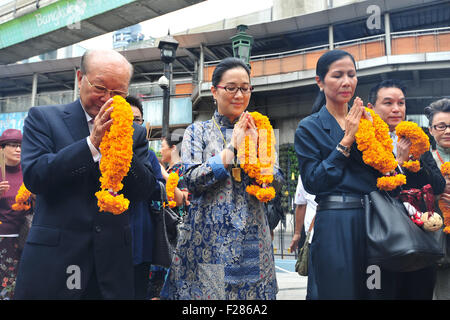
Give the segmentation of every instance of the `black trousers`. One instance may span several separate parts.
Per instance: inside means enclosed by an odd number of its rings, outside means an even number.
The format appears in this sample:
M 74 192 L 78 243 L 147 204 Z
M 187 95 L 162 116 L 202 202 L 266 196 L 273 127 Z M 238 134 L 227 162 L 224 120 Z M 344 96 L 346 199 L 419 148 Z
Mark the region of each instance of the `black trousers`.
M 81 300 L 101 300 L 103 299 L 98 282 L 95 267 L 92 272 L 91 276 L 88 282 L 87 287 L 84 291 L 81 297 Z
M 135 295 L 134 299 L 137 300 L 144 300 L 148 299 L 147 294 L 149 282 L 150 268 L 151 264 L 149 263 L 141 263 L 143 264 L 135 265 L 134 268 L 135 290 Z
M 393 272 L 381 269 L 381 282 L 380 289 L 375 289 L 369 290 L 369 299 L 382 300 L 432 300 L 434 286 L 436 279 L 436 267 L 433 266 L 410 272 Z
M 334 209 L 317 211 L 315 220 L 313 241 L 310 246 L 310 262 L 308 270 L 308 299 L 331 300 L 357 300 L 366 299 L 367 290 L 366 283 L 367 278 L 365 252 L 365 235 L 364 212 L 364 208 L 356 208 L 354 209 Z

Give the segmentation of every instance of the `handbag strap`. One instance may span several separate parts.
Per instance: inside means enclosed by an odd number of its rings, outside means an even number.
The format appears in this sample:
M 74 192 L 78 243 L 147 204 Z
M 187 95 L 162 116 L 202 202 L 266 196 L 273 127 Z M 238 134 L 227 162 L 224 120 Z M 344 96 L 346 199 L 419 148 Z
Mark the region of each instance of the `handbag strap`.
M 306 239 L 304 245 L 305 246 L 306 246 L 308 242 L 309 244 L 309 239 L 311 234 L 312 228 L 313 230 L 316 215 L 314 215 L 313 219 L 309 227 L 308 231 L 306 235 Z
M 315 219 L 316 215 L 314 215 L 313 219 L 309 227 L 308 232 L 309 233 L 310 233 L 314 226 Z
M 168 202 L 166 191 L 165 184 L 163 182 L 159 181 L 158 182 L 160 186 L 161 203 L 162 206 L 164 202 Z
M 183 193 L 183 212 L 185 216 L 187 213 L 187 204 L 186 197 L 184 195 Z

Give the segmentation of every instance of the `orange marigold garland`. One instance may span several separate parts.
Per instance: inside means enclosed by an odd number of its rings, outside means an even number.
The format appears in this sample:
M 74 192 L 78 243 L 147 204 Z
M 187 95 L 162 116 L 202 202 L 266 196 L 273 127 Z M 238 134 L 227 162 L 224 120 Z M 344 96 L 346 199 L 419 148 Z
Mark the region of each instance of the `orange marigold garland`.
M 406 177 L 401 174 L 396 174 L 395 170 L 398 164 L 392 152 L 393 148 L 392 139 L 390 138 L 388 125 L 372 110 L 368 108 L 364 108 L 369 112 L 372 118 L 372 121 L 363 117 L 361 118 L 358 130 L 355 136 L 358 148 L 363 154 L 363 160 L 367 165 L 371 166 L 384 175 L 377 179 L 377 187 L 381 190 L 390 191 L 406 183 Z
M 175 195 L 175 188 L 177 187 L 179 180 L 179 176 L 177 172 L 174 171 L 170 173 L 166 183 L 166 190 L 168 201 L 168 206 L 171 208 L 176 207 L 176 201 L 174 201 Z M 166 205 L 165 203 L 164 206 Z
M 255 179 L 256 184 L 247 186 L 246 190 L 250 195 L 254 195 L 260 202 L 267 202 L 271 200 L 275 197 L 275 189 L 271 186 L 268 185 L 273 182 L 273 169 L 275 162 L 275 137 L 273 129 L 267 116 L 265 116 L 257 112 L 251 112 L 250 114 L 255 121 L 256 126 L 258 130 L 258 141 L 254 141 L 248 136 L 246 136 L 243 142 L 238 146 L 238 151 L 237 156 L 239 160 L 241 168 L 245 171 L 250 178 Z
M 111 212 L 116 215 L 121 213 L 128 209 L 129 201 L 121 194 L 117 194 L 123 187 L 122 180 L 128 173 L 133 154 L 133 142 L 132 137 L 134 130 L 132 126 L 133 122 L 133 114 L 130 106 L 122 96 L 114 96 L 112 105 L 113 109 L 111 114 L 112 124 L 110 128 L 105 134 L 100 145 L 100 149 L 102 156 L 100 163 L 100 170 L 102 174 L 100 178 L 101 186 L 101 190 L 95 194 L 98 199 L 98 205 L 101 211 Z
M 440 208 L 443 214 L 443 220 L 445 227 L 443 230 L 445 233 L 450 234 L 450 208 L 448 208 L 446 203 L 441 198 L 438 202 Z M 441 165 L 441 172 L 444 177 L 450 175 L 450 162 L 446 162 Z
M 31 208 L 31 206 L 29 203 L 29 199 L 31 195 L 31 192 L 27 189 L 23 183 L 22 183 L 15 198 L 15 202 L 12 206 L 12 210 L 18 211 L 27 210 Z
M 430 149 L 430 145 L 428 136 L 425 133 L 416 123 L 408 121 L 403 121 L 395 127 L 396 134 L 399 138 L 403 137 L 407 138 L 411 141 L 412 145 L 410 149 L 409 161 L 403 163 L 402 166 L 410 171 L 414 172 L 418 172 L 420 169 L 420 160 L 421 155 Z

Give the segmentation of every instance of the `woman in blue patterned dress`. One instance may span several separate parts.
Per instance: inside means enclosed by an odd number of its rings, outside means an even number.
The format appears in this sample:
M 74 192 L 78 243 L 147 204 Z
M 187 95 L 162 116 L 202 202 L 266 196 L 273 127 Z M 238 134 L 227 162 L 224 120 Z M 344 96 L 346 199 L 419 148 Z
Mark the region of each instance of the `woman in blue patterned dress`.
M 251 183 L 251 179 L 242 170 L 240 179 L 232 177 L 231 171 L 235 164 L 236 148 L 246 135 L 257 136 L 256 127 L 252 117 L 246 111 L 251 95 L 250 71 L 246 64 L 235 58 L 227 58 L 218 65 L 213 74 L 211 91 L 217 108 L 211 120 L 190 124 L 184 135 L 181 153 L 186 169 L 184 177 L 191 196 L 190 209 L 182 225 L 178 243 L 169 274 L 161 294 L 161 298 L 172 299 L 275 299 L 278 291 L 275 272 L 273 252 L 270 232 L 263 204 L 246 192 L 245 187 Z M 274 184 L 276 188 L 280 178 L 279 170 L 275 165 L 274 172 Z

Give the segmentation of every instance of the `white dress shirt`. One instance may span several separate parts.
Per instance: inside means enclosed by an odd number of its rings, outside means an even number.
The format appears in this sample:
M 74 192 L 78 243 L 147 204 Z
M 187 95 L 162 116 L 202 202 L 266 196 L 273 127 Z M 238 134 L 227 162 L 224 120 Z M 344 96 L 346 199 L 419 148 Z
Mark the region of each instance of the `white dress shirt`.
M 294 203 L 297 205 L 301 205 L 306 204 L 306 211 L 304 221 L 304 225 L 305 233 L 307 233 L 314 217 L 316 213 L 317 204 L 315 201 L 315 195 L 309 194 L 304 188 L 299 174 L 298 181 Z M 309 243 L 311 243 L 313 238 L 314 228 L 312 228 Z
M 89 136 L 86 139 L 88 145 L 90 150 L 93 157 L 94 162 L 99 162 L 101 158 L 101 154 L 100 152 L 92 143 Z M 91 133 L 93 129 L 93 122 L 94 118 L 91 117 L 85 110 L 84 106 L 81 104 L 83 108 L 83 110 L 85 114 L 88 125 L 89 131 Z

